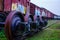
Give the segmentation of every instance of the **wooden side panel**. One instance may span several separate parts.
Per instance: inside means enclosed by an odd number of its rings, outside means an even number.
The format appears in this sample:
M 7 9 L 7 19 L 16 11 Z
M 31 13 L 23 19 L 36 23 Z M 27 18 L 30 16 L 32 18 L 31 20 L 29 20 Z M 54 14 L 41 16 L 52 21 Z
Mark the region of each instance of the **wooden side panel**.
M 4 11 L 10 11 L 11 9 L 11 0 L 4 0 Z
M 0 11 L 3 11 L 3 0 L 0 0 Z
M 51 13 L 48 11 L 48 18 L 52 17 L 51 16 Z
M 51 14 L 51 18 L 55 17 L 54 16 L 52 12 Z
M 45 15 L 47 18 L 47 11 L 44 7 Z
M 35 5 L 31 3 L 30 4 L 30 14 L 34 15 L 35 13 Z
M 17 3 L 19 1 L 17 0 L 12 0 L 12 3 Z

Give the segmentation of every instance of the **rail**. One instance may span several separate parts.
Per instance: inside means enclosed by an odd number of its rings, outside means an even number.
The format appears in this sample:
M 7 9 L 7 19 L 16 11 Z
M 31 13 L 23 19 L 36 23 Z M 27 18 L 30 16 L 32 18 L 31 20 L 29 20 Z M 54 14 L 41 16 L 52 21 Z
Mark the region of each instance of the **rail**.
M 44 29 L 45 29 L 53 25 L 58 22 L 58 20 L 54 20 L 56 21 L 50 24 L 45 27 L 41 28 Z

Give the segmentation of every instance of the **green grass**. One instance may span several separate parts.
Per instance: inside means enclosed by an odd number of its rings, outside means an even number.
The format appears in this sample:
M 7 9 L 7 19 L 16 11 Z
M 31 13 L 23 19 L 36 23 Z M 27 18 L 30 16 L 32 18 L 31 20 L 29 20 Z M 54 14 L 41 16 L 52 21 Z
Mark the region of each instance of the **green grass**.
M 38 33 L 33 35 L 33 36 L 26 39 L 27 40 L 60 40 L 60 29 L 56 29 L 59 28 L 60 24 L 60 22 L 57 23 L 44 30 Z M 0 33 L 0 40 L 7 40 L 5 36 L 4 30 L 1 30 Z M 54 21 L 49 21 L 49 24 L 52 24 L 50 23 Z
M 56 29 L 60 27 L 60 22 L 57 22 L 57 23 L 44 30 L 43 31 L 38 33 L 39 34 L 36 34 L 33 36 L 25 40 L 60 40 L 60 29 Z
M 5 36 L 4 30 L 1 30 L 0 33 L 0 40 L 7 40 Z
M 58 23 L 54 24 L 50 27 L 48 28 L 55 29 L 60 29 L 60 22 L 56 22 Z
M 56 22 L 58 21 L 56 20 L 48 20 L 48 25 L 47 26 Z
M 60 31 L 52 30 L 45 30 L 42 32 L 40 32 L 32 37 L 27 39 L 28 40 L 60 40 Z

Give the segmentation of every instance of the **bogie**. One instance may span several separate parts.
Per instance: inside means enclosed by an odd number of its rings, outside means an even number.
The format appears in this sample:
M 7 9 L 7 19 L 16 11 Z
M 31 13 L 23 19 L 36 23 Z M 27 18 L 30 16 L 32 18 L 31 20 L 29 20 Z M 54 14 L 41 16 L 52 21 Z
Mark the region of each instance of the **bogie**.
M 0 13 L 0 24 L 4 25 L 5 27 L 4 27 L 5 28 L 5 33 L 7 38 L 8 38 L 8 40 L 24 40 L 25 36 L 39 31 L 38 31 L 47 25 L 47 21 L 44 20 L 42 20 L 42 16 L 41 15 L 42 15 L 42 13 L 44 13 L 44 14 L 47 13 L 44 10 L 46 9 L 43 10 L 43 8 L 42 9 L 34 4 L 33 3 L 30 3 L 30 0 L 10 0 L 8 1 L 8 0 L 4 0 L 2 2 L 0 2 L 1 3 L 0 5 L 1 5 L 1 7 L 0 8 L 1 8 L 1 11 L 0 12 L 2 12 L 2 13 Z M 1 8 L 3 6 L 3 8 Z M 4 4 L 2 5 L 2 4 Z M 44 11 L 44 12 L 43 12 Z M 4 12 L 4 13 L 3 13 Z M 45 15 L 44 15 L 45 16 Z M 0 26 L 1 26 L 1 25 Z

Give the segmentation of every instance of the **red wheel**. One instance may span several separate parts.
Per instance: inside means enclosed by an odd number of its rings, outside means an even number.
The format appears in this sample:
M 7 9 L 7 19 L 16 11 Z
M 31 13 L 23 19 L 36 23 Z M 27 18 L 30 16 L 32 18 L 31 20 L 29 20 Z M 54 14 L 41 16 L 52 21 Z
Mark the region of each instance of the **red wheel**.
M 21 24 L 22 20 L 20 16 L 20 12 L 11 12 L 7 17 L 5 25 L 5 32 L 8 39 L 9 40 L 21 40 L 22 38 L 23 32 L 24 34 L 24 26 Z

